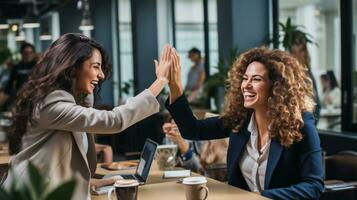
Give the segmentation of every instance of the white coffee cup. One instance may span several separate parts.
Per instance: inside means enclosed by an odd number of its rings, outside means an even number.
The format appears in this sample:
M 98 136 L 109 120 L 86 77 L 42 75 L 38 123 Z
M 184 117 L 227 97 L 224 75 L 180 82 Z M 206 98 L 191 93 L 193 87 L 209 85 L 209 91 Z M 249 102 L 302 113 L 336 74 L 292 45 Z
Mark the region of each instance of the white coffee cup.
M 207 181 L 208 180 L 204 177 L 188 177 L 183 179 L 182 184 L 184 184 L 185 190 L 185 195 L 187 200 L 203 200 L 207 199 L 209 192 L 209 191 L 206 185 Z
M 121 180 L 117 180 L 113 186 L 115 186 L 108 191 L 108 199 L 111 200 L 112 192 L 115 191 L 117 200 L 137 200 L 137 195 L 139 183 L 137 180 L 131 179 L 123 179 Z

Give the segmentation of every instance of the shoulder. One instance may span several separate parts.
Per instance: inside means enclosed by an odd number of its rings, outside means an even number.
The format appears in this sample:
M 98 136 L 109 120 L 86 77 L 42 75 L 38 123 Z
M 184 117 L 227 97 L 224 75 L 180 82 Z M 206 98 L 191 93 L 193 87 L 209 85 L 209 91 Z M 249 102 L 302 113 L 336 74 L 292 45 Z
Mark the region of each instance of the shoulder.
M 75 100 L 74 96 L 70 93 L 64 90 L 54 90 L 45 97 L 42 103 L 43 106 L 45 106 L 58 102 L 70 102 L 75 103 Z
M 199 65 L 199 69 L 202 70 L 204 70 L 205 65 L 204 62 L 201 62 Z
M 315 123 L 315 119 L 313 113 L 309 112 L 305 112 L 301 114 L 303 115 L 302 116 L 304 123 L 304 124 L 302 128 L 302 131 L 303 135 L 307 134 L 311 132 L 317 132 L 316 129 Z
M 303 116 L 304 124 L 301 130 L 301 132 L 303 135 L 303 137 L 302 144 L 317 148 L 319 148 L 320 144 L 320 142 L 317 130 L 315 124 L 315 120 L 312 112 L 305 112 L 301 115 Z
M 341 93 L 341 89 L 338 87 L 336 87 L 330 92 L 332 96 L 337 95 L 339 95 Z

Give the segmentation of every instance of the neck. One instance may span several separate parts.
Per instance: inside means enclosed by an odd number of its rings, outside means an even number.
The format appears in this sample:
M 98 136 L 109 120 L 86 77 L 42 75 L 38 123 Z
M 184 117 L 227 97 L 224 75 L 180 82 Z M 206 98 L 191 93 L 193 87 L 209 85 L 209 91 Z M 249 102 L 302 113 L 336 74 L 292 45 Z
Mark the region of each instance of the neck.
M 267 115 L 267 111 L 265 110 L 256 110 L 254 114 L 255 119 L 257 128 L 258 130 L 258 138 L 257 147 L 260 154 L 261 152 L 261 148 L 265 146 L 269 138 L 268 125 L 269 127 L 269 119 Z
M 265 109 L 258 109 L 260 110 L 255 110 L 254 115 L 259 134 L 262 137 L 268 134 L 269 118 L 267 114 L 267 110 Z
M 201 63 L 201 59 L 199 59 L 194 62 L 196 67 L 198 65 Z

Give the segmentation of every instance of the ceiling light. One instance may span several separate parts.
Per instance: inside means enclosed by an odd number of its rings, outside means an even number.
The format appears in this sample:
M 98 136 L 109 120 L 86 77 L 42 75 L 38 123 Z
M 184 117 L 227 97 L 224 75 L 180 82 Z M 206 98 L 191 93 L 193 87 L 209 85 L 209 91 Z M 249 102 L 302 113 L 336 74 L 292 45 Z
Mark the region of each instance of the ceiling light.
M 0 29 L 9 29 L 9 24 L 0 24 Z
M 81 7 L 83 11 L 82 18 L 79 28 L 79 30 L 85 31 L 92 30 L 94 29 L 94 25 L 92 24 L 91 17 L 90 9 L 89 0 L 83 0 L 80 7 Z
M 17 32 L 19 30 L 19 26 L 17 24 L 13 24 L 10 26 L 10 30 L 14 32 Z
M 52 40 L 52 35 L 46 34 L 48 35 L 41 35 L 40 34 L 39 39 L 43 41 L 48 40 Z

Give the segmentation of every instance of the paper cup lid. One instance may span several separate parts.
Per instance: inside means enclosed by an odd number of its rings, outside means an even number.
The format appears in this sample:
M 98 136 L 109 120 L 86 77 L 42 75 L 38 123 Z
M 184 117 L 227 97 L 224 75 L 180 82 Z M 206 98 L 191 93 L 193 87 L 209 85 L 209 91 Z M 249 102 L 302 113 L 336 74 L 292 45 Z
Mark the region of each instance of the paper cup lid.
M 121 180 L 117 180 L 114 185 L 116 187 L 130 187 L 139 185 L 139 182 L 137 180 L 133 179 L 123 179 Z
M 182 183 L 184 184 L 191 185 L 200 184 L 207 183 L 207 179 L 204 177 L 186 177 L 188 178 L 184 178 Z

